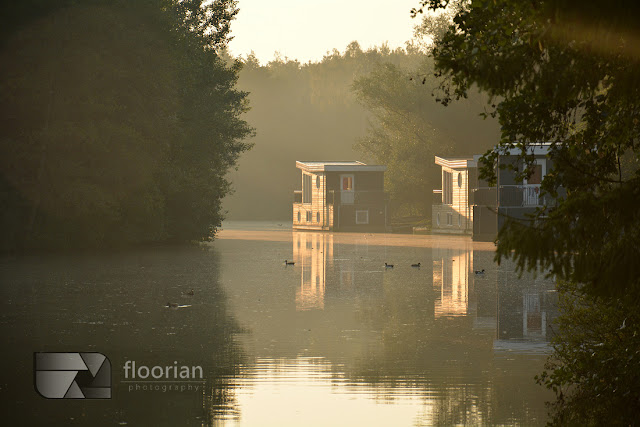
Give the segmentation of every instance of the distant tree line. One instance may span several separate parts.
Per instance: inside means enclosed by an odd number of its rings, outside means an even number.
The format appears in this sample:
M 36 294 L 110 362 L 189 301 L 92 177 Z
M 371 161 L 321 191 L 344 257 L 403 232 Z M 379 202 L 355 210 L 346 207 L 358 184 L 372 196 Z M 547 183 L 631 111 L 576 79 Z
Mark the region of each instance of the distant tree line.
M 0 129 L 0 222 L 1 250 L 118 246 L 150 242 L 208 240 L 222 221 L 221 199 L 231 190 L 225 174 L 235 166 L 239 155 L 251 147 L 247 140 L 254 131 L 241 117 L 248 107 L 247 94 L 236 89 L 240 63 L 225 61 L 221 54 L 228 40 L 231 22 L 237 12 L 235 1 L 165 0 L 117 1 L 95 0 L 64 0 L 56 2 L 29 0 L 3 3 L 0 48 L 0 98 L 3 104 Z
M 318 62 L 303 63 L 278 56 L 266 64 L 260 64 L 253 54 L 243 58 L 244 66 L 240 73 L 239 87 L 249 93 L 252 108 L 246 117 L 258 130 L 255 149 L 243 156 L 241 172 L 230 175 L 238 192 L 225 202 L 232 218 L 247 219 L 291 219 L 292 190 L 301 189 L 300 172 L 295 167 L 295 160 L 361 160 L 387 165 L 386 189 L 390 193 L 393 211 L 398 216 L 411 215 L 430 218 L 433 188 L 440 188 L 440 174 L 434 163 L 434 155 L 468 155 L 481 153 L 495 142 L 499 134 L 496 121 L 482 121 L 478 113 L 478 96 L 450 108 L 444 108 L 435 102 L 430 90 L 423 89 L 436 87 L 431 75 L 432 63 L 421 46 L 410 42 L 405 49 L 390 49 L 384 46 L 363 50 L 357 42 L 352 42 L 341 52 L 335 49 Z

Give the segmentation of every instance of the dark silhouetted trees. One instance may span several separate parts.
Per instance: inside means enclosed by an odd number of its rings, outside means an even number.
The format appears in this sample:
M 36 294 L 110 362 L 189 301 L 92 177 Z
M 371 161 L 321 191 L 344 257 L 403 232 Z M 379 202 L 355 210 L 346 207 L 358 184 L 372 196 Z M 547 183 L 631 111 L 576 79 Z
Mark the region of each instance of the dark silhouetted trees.
M 640 62 L 638 43 L 640 7 L 637 2 L 625 1 L 610 4 L 594 1 L 562 1 L 516 2 L 499 0 L 466 2 L 457 12 L 447 32 L 438 39 L 433 53 L 437 71 L 443 78 L 443 100 L 464 96 L 472 86 L 477 86 L 496 101 L 490 112 L 500 118 L 502 137 L 498 149 L 486 154 L 487 164 L 491 166 L 498 153 L 522 153 L 532 143 L 551 142 L 552 169 L 543 180 L 542 190 L 556 196 L 561 195 L 556 205 L 541 207 L 531 221 L 511 221 L 499 231 L 497 257 L 513 257 L 521 269 L 544 268 L 567 285 L 560 288 L 566 302 L 559 335 L 555 341 L 555 354 L 540 381 L 557 392 L 557 399 L 552 421 L 558 425 L 634 425 L 640 405 L 640 355 L 637 338 L 640 334 L 637 307 L 640 295 Z M 534 157 L 523 153 L 520 157 L 519 176 L 527 178 Z M 448 1 L 434 0 L 421 2 L 425 7 L 439 8 Z M 495 171 L 489 167 L 483 173 L 490 179 Z
M 155 0 L 137 2 L 69 1 L 37 10 L 35 1 L 9 8 L 16 24 L 2 35 L 0 86 L 3 108 L 0 138 L 0 228 L 3 234 L 2 249 L 118 246 L 145 242 L 202 240 L 210 238 L 222 219 L 220 201 L 230 189 L 225 176 L 240 154 L 250 146 L 244 141 L 253 131 L 239 116 L 247 109 L 246 94 L 235 89 L 240 64 L 227 65 L 217 53 L 225 46 L 235 9 L 234 1 L 218 0 L 203 8 L 200 0 L 178 2 Z

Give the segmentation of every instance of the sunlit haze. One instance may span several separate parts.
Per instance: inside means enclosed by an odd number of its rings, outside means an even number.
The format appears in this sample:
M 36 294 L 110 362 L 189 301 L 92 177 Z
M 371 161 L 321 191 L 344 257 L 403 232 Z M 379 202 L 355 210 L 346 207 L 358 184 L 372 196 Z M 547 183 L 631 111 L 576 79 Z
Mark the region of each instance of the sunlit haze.
M 233 39 L 230 44 L 231 53 L 235 56 L 247 56 L 252 50 L 261 63 L 265 64 L 274 58 L 276 52 L 285 57 L 298 60 L 302 63 L 320 61 L 327 52 L 331 52 L 335 48 L 342 52 L 351 41 L 358 41 L 363 49 L 381 45 L 387 41 L 389 48 L 404 47 L 406 42 L 411 39 L 414 27 L 419 21 L 410 17 L 410 10 L 420 3 L 416 0 L 326 0 L 313 2 L 296 0 L 277 0 L 267 2 L 263 0 L 240 0 L 238 4 L 240 11 L 231 27 Z

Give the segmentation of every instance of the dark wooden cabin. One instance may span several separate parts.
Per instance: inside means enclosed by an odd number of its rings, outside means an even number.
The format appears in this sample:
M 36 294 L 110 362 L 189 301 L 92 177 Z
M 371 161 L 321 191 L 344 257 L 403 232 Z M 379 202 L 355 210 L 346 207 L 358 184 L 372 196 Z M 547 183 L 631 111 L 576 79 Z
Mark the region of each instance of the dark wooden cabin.
M 294 191 L 293 214 L 293 228 L 308 230 L 358 231 L 386 231 L 388 225 L 387 196 L 384 190 L 384 174 L 387 166 L 377 165 L 369 165 L 356 161 L 296 161 L 296 167 L 301 170 L 301 179 L 302 191 Z

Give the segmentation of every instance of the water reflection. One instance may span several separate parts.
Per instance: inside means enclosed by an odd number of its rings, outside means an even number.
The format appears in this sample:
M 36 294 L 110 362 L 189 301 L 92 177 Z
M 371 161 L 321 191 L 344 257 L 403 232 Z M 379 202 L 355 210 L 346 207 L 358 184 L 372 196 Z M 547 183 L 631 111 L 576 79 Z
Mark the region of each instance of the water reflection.
M 325 233 L 293 233 L 293 259 L 300 268 L 302 273 L 301 276 L 300 286 L 296 291 L 296 306 L 297 310 L 324 309 L 324 303 L 327 263 L 332 264 L 333 260 L 333 234 Z
M 544 364 L 543 346 L 550 337 L 555 314 L 551 281 L 542 278 L 516 277 L 510 264 L 494 265 L 492 247 L 461 238 L 292 232 L 283 230 L 224 231 L 209 251 L 186 248 L 161 248 L 112 254 L 25 257 L 0 260 L 3 308 L 0 321 L 5 346 L 3 360 L 8 368 L 0 384 L 0 394 L 11 424 L 50 424 L 209 425 L 448 425 L 545 424 L 547 393 L 531 380 Z M 113 400 L 86 404 L 43 400 L 32 391 L 32 351 L 102 351 L 113 360 Z M 125 359 L 149 365 L 200 364 L 205 372 L 205 388 L 193 393 L 131 392 L 122 380 Z M 165 307 L 167 300 L 191 306 L 174 310 Z M 283 266 L 284 259 L 295 260 L 295 266 Z M 483 276 L 474 275 L 474 269 L 487 269 Z M 394 269 L 384 269 L 384 262 L 396 264 Z M 184 294 L 194 288 L 194 297 Z M 420 261 L 422 268 L 410 267 Z
M 497 282 L 498 291 L 497 300 L 497 334 L 494 346 L 496 350 L 510 350 L 529 351 L 544 350 L 545 344 L 553 336 L 553 321 L 557 316 L 557 295 L 553 286 L 553 282 L 541 275 L 534 277 L 530 275 L 520 278 L 511 270 L 504 269 L 499 272 Z
M 440 296 L 435 303 L 435 317 L 452 316 L 464 316 L 468 314 L 469 292 L 469 276 L 473 268 L 473 253 L 470 241 L 465 240 L 459 249 L 434 247 L 433 250 L 433 281 L 434 287 L 440 290 Z
M 234 257 L 223 257 L 222 278 L 235 318 L 250 332 L 239 337 L 249 361 L 242 365 L 232 383 L 241 425 L 360 425 L 364 419 L 368 425 L 501 424 L 543 425 L 546 415 L 544 400 L 551 397 L 532 380 L 543 366 L 552 318 L 552 282 L 540 278 L 514 276 L 510 263 L 493 264 L 493 246 L 460 239 L 407 236 L 400 243 L 396 236 L 293 232 L 288 246 L 278 234 L 271 243 L 263 233 L 253 242 L 244 234 L 239 241 L 231 235 L 215 243 L 222 253 L 237 252 L 252 260 L 251 267 L 237 270 Z M 259 423 L 260 415 L 273 408 L 271 422 Z M 293 255 L 295 266 L 283 267 L 282 260 Z M 485 275 L 475 275 L 473 270 L 485 268 Z M 396 264 L 393 269 L 384 269 L 384 262 Z M 410 267 L 420 261 L 422 268 Z
M 2 310 L 0 317 L 0 329 L 3 339 L 3 375 L 0 392 L 3 404 L 12 406 L 3 411 L 7 425 L 210 425 L 221 412 L 228 413 L 236 406 L 228 378 L 235 376 L 243 356 L 233 339 L 240 330 L 227 308 L 225 295 L 218 283 L 218 254 L 185 246 L 180 248 L 162 248 L 114 253 L 27 256 L 0 259 Z M 33 351 L 72 352 L 97 350 L 111 359 L 112 400 L 102 401 L 45 400 L 33 388 Z M 202 367 L 204 382 L 183 383 L 127 382 L 123 372 L 126 360 L 151 367 L 177 364 Z M 167 300 L 189 306 L 178 309 L 166 308 Z M 187 294 L 190 288 L 195 290 L 193 297 Z

